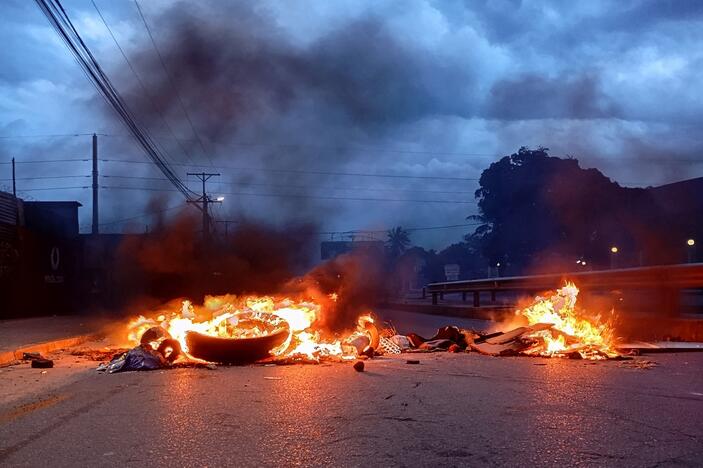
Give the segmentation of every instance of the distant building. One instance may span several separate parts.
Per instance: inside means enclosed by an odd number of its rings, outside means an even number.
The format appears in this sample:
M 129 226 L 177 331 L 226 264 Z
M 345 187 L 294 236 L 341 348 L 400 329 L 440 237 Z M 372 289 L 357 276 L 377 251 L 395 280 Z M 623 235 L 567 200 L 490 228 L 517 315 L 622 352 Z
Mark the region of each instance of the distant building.
M 14 244 L 17 241 L 18 227 L 21 223 L 20 216 L 20 200 L 9 193 L 4 192 L 0 192 L 0 243 L 10 243 Z
M 24 225 L 27 229 L 35 232 L 68 239 L 75 238 L 79 235 L 78 212 L 78 208 L 82 206 L 78 201 L 23 201 Z
M 82 205 L 76 201 L 58 202 L 23 201 L 7 193 L 0 192 L 0 296 L 4 300 L 0 316 L 49 315 L 74 312 L 79 298 L 81 241 L 78 236 L 78 208 Z

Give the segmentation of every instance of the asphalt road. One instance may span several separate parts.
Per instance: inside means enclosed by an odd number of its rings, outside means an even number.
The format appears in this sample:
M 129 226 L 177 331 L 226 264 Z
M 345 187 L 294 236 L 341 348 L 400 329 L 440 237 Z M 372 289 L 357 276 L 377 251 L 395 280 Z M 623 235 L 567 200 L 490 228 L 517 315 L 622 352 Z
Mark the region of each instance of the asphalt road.
M 220 367 L 215 370 L 187 369 L 106 375 L 96 373 L 89 363 L 64 355 L 57 368 L 41 375 L 38 369 L 17 368 L 0 373 L 1 388 L 21 376 L 40 383 L 27 394 L 0 401 L 0 465 L 5 466 L 507 466 L 553 465 L 622 466 L 700 466 L 703 459 L 703 353 L 645 356 L 659 365 L 649 369 L 634 368 L 631 363 L 532 358 L 494 358 L 471 354 L 436 353 L 408 356 L 422 361 L 416 365 L 406 364 L 407 355 L 367 361 L 366 372 L 356 373 L 349 363 L 287 366 Z M 51 371 L 65 372 L 65 379 L 41 386 Z

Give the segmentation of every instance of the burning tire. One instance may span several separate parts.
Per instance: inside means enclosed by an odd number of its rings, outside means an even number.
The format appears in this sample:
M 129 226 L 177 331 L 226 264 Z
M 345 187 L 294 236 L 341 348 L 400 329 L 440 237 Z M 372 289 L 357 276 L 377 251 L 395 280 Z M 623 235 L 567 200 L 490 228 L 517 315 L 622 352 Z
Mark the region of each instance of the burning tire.
M 188 331 L 185 338 L 188 349 L 188 353 L 196 358 L 211 362 L 240 365 L 250 364 L 271 356 L 272 350 L 282 345 L 289 338 L 290 332 L 287 328 L 265 336 L 253 338 L 234 339 L 209 336 L 193 331 Z

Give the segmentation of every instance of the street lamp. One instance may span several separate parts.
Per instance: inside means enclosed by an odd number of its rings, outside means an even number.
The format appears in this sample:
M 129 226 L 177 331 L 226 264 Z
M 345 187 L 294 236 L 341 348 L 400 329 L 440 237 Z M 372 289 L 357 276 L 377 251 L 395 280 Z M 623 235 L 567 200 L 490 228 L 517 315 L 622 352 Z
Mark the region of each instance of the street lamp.
M 224 201 L 225 197 L 224 196 L 220 196 L 216 198 L 216 201 L 220 202 Z
M 688 263 L 693 263 L 695 255 L 695 241 L 693 238 L 689 238 L 686 242 L 687 246 L 688 246 L 687 251 Z
M 610 259 L 610 268 L 613 269 L 616 267 L 616 256 L 619 250 L 617 246 L 611 246 L 610 250 L 611 254 Z

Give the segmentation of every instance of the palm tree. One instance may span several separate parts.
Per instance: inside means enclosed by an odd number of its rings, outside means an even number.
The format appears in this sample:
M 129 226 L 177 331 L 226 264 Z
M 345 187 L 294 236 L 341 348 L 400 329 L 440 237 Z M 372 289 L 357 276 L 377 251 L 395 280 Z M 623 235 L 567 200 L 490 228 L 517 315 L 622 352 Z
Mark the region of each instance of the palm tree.
M 397 258 L 407 249 L 410 244 L 410 240 L 408 231 L 399 226 L 397 226 L 387 231 L 386 249 L 388 249 L 389 253 L 392 258 Z

